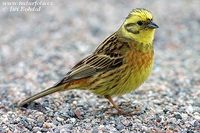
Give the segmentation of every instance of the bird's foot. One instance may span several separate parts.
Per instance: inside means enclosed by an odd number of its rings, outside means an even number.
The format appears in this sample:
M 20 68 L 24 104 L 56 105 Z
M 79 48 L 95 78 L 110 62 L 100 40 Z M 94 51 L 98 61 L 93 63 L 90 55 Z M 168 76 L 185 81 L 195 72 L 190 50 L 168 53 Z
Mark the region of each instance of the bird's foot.
M 141 114 L 139 113 L 143 111 L 142 110 L 140 106 L 138 105 L 136 105 L 132 107 L 127 109 L 128 108 L 123 108 L 119 106 L 115 107 L 117 106 L 112 106 L 109 108 L 106 109 L 109 110 L 114 109 L 117 111 L 115 112 L 110 112 L 112 111 L 108 112 L 107 113 L 107 114 L 120 115 L 129 116 Z
M 107 112 L 107 114 L 115 115 L 119 115 L 130 116 L 134 115 L 134 112 L 132 111 L 127 112 L 123 110 L 119 109 L 121 110 L 117 110 L 117 112 Z

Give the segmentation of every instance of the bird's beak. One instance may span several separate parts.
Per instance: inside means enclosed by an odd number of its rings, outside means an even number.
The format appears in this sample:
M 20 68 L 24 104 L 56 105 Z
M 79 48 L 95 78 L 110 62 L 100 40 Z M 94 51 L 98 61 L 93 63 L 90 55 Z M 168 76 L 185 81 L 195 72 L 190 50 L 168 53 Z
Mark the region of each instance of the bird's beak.
M 159 26 L 153 22 L 150 22 L 147 26 L 148 28 L 153 29 L 159 28 Z

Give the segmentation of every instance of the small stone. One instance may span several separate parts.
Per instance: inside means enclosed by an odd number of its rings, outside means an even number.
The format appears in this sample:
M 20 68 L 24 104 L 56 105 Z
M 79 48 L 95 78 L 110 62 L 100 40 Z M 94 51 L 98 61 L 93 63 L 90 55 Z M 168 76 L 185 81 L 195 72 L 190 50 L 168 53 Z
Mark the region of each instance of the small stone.
M 63 118 L 59 117 L 57 117 L 56 120 L 60 122 L 63 122 L 65 120 Z
M 99 130 L 103 130 L 105 128 L 104 125 L 99 125 Z
M 20 121 L 24 126 L 30 130 L 32 129 L 32 126 L 27 119 L 28 118 L 22 117 L 20 120 Z
M 190 112 L 188 113 L 193 113 L 194 109 L 191 105 L 187 107 L 186 111 Z
M 124 125 L 122 123 L 118 123 L 116 127 L 117 130 L 122 131 L 120 130 L 124 129 Z
M 54 115 L 53 111 L 49 111 L 48 114 L 48 116 L 53 117 Z
M 42 128 L 42 130 L 40 131 L 44 132 L 48 132 L 48 129 L 46 128 Z
M 97 128 L 93 128 L 92 133 L 98 133 L 98 129 Z
M 173 117 L 169 119 L 168 120 L 169 123 L 174 123 L 176 120 L 177 119 Z
M 178 121 L 178 119 L 182 119 L 182 116 L 179 114 L 175 114 L 174 116 Z
M 188 116 L 186 113 L 182 113 L 181 115 L 183 119 L 183 120 L 187 120 Z
M 32 131 L 36 133 L 37 133 L 42 129 L 39 127 L 33 127 Z
M 10 131 L 10 129 L 6 132 L 8 133 L 12 133 L 12 131 Z
M 164 110 L 163 108 L 163 112 L 166 114 L 169 110 L 165 108 Z
M 77 118 L 80 119 L 81 119 L 81 114 L 80 110 L 75 110 L 74 112 Z
M 55 125 L 58 126 L 60 123 L 55 119 L 51 122 Z
M 73 105 L 77 105 L 77 101 L 73 101 L 72 103 Z
M 38 127 L 42 127 L 43 126 L 43 122 L 38 122 L 37 125 Z
M 65 126 L 66 128 L 71 130 L 73 128 L 73 124 L 66 124 Z
M 75 115 L 74 111 L 73 110 L 69 110 L 68 113 L 68 114 L 70 117 L 74 117 Z
M 195 127 L 196 127 L 200 128 L 200 120 L 196 120 L 193 125 Z
M 124 126 L 129 126 L 130 122 L 131 121 L 125 120 L 123 120 L 121 121 Z
M 45 118 L 45 117 L 41 115 L 37 117 L 37 122 L 41 122 L 40 123 L 44 122 Z
M 200 114 L 197 112 L 195 112 L 193 116 L 194 116 L 195 119 L 200 120 Z
M 0 128 L 0 132 L 7 132 L 5 131 L 4 130 L 1 126 Z
M 188 130 L 187 133 L 194 133 L 194 131 L 190 130 Z
M 162 118 L 158 115 L 157 114 L 155 120 L 156 118 L 156 122 L 160 123 L 162 120 Z
M 135 122 L 140 123 L 141 123 L 141 120 L 136 118 L 135 121 Z
M 43 128 L 49 128 L 53 127 L 53 124 L 52 123 L 44 122 L 43 124 Z
M 73 124 L 74 122 L 75 124 L 76 120 L 75 118 L 71 118 L 70 120 Z

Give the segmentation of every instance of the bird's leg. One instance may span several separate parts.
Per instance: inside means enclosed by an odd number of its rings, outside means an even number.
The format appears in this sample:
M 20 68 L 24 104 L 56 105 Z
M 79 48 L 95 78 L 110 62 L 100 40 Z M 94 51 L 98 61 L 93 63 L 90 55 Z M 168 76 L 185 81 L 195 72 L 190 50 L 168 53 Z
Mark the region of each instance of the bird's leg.
M 115 103 L 112 98 L 111 96 L 107 95 L 105 95 L 105 98 L 109 100 L 109 101 L 117 111 L 117 113 L 110 113 L 113 114 L 117 114 L 124 115 L 128 115 L 132 116 L 133 114 L 132 110 L 131 112 L 126 112 L 119 108 L 120 107 L 116 104 Z
M 109 101 L 118 112 L 116 113 L 121 114 L 127 114 L 127 112 L 125 112 L 118 107 L 118 105 L 116 105 L 111 96 L 107 95 L 104 97 L 109 100 Z

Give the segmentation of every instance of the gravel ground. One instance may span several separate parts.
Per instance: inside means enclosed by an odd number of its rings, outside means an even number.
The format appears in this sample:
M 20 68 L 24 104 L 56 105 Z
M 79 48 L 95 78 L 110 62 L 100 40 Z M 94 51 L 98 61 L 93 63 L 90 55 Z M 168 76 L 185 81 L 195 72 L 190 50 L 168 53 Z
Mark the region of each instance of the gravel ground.
M 194 133 L 200 132 L 200 29 L 200 23 L 199 0 L 161 0 L 157 1 L 149 0 L 122 0 L 118 1 L 114 0 L 103 0 L 99 1 L 89 0 L 75 0 L 71 1 L 57 0 L 50 6 L 42 6 L 41 11 L 37 12 L 11 12 L 0 3 L 3 8 L 0 8 L 0 96 L 0 132 L 70 132 L 90 132 L 94 133 L 103 132 L 165 132 L 169 133 L 173 132 Z M 137 7 L 141 7 L 146 8 L 152 11 L 156 21 L 160 27 L 156 33 L 155 46 L 155 63 L 154 70 L 150 78 L 138 89 L 134 92 L 115 99 L 120 106 L 126 110 L 135 110 L 135 115 L 131 116 L 120 116 L 107 114 L 114 109 L 109 109 L 110 105 L 106 99 L 98 97 L 87 91 L 72 91 L 61 93 L 57 93 L 38 100 L 26 108 L 15 108 L 15 103 L 52 85 L 60 79 L 74 64 L 94 50 L 99 43 L 118 28 L 130 10 Z

